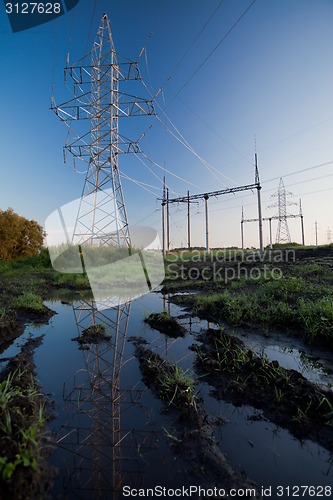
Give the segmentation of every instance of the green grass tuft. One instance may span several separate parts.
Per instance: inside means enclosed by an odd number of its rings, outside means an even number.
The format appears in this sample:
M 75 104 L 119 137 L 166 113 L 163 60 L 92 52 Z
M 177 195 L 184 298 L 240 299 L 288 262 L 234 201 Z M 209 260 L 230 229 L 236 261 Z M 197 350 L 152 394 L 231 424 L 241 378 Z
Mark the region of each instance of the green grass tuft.
M 26 310 L 39 312 L 44 310 L 45 306 L 43 304 L 42 298 L 38 295 L 34 293 L 30 292 L 29 292 L 20 296 L 13 300 L 12 305 L 15 309 L 24 309 Z

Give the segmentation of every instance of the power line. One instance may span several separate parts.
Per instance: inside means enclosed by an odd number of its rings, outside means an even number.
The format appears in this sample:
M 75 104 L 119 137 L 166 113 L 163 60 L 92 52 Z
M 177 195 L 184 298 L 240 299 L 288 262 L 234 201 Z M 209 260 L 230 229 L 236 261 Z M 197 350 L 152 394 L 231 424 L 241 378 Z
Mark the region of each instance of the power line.
M 283 178 L 290 176 L 307 171 L 315 169 L 332 164 L 333 162 L 333 160 L 330 161 L 309 167 L 306 168 L 301 170 L 296 171 L 286 174 L 282 175 Z M 262 181 L 262 184 L 265 183 L 280 179 L 281 176 L 280 176 L 278 177 L 277 177 Z
M 91 33 L 92 29 L 92 27 L 95 15 L 97 3 L 98 0 L 94 0 L 93 11 L 91 18 L 89 30 L 86 42 L 85 51 L 84 53 L 87 54 L 88 50 L 88 46 Z
M 289 139 L 297 136 L 303 134 L 303 133 L 308 131 L 332 120 L 333 118 L 333 117 L 332 117 L 310 126 L 306 128 L 296 132 L 288 136 L 273 143 L 263 147 L 264 148 L 260 148 L 260 152 L 264 150 L 274 146 L 283 142 Z
M 304 193 L 300 193 L 299 195 L 296 196 L 303 196 L 311 194 L 322 193 L 320 192 L 325 192 L 329 191 L 333 189 L 333 187 L 329 188 L 325 188 L 327 189 L 318 190 Z
M 178 179 L 190 185 L 198 188 L 200 186 L 198 186 L 187 180 L 175 174 L 171 171 L 160 165 L 156 162 L 150 158 L 142 152 L 140 153 L 150 162 L 158 168 Z
M 218 10 L 222 5 L 224 0 L 221 0 L 220 2 L 204 25 L 191 43 L 187 50 L 186 50 L 184 54 L 178 62 L 175 67 L 167 78 L 166 81 L 170 80 L 185 58 L 197 40 L 206 28 L 215 15 Z
M 183 85 L 173 97 L 167 106 L 170 106 L 171 104 L 175 99 L 184 89 L 198 72 L 209 59 L 218 48 L 225 40 L 228 36 L 235 28 L 241 20 L 247 13 L 257 0 L 253 0 L 251 3 L 241 15 L 235 22 L 214 48 L 208 55 L 204 60 L 186 81 Z
M 179 142 L 195 156 L 200 160 L 200 161 L 217 180 L 220 182 L 222 181 L 216 176 L 216 173 L 235 184 L 237 183 L 233 180 L 220 172 L 217 168 L 212 165 L 198 154 L 185 138 L 171 120 L 166 113 L 164 109 L 160 106 L 156 100 L 155 103 L 161 111 L 164 116 L 166 120 L 176 132 L 175 134 L 167 125 L 167 123 L 164 123 L 157 113 L 155 108 L 155 115 L 160 124 Z M 153 96 L 146 84 L 142 82 L 146 90 L 148 91 L 152 98 L 156 99 L 157 95 Z
M 221 182 L 218 178 L 215 172 L 234 183 L 231 179 L 226 176 L 219 171 L 206 160 L 199 155 L 188 142 L 166 114 L 165 116 L 175 130 L 179 134 L 180 138 L 161 120 L 156 113 L 156 117 L 162 126 L 177 140 L 187 149 L 198 158 L 201 162 L 218 181 Z
M 132 182 L 136 185 L 140 187 L 148 192 L 154 196 L 156 196 L 156 193 L 147 188 L 150 187 L 159 191 L 161 191 L 162 188 L 154 186 L 132 178 L 125 173 L 119 169 L 122 177 L 123 178 Z
M 321 176 L 309 179 L 303 181 L 299 181 L 292 184 L 288 184 L 288 187 L 318 180 L 324 178 L 329 177 L 333 175 L 333 173 Z M 210 205 L 225 204 L 232 200 L 227 198 L 226 199 L 213 201 L 210 202 Z M 301 193 L 294 196 L 302 196 L 308 194 L 314 194 L 318 192 L 327 191 L 333 189 L 332 187 L 327 189 L 314 191 L 306 193 Z M 230 207 L 223 207 L 223 209 L 228 210 L 232 208 L 241 208 L 241 206 L 253 206 L 257 203 L 249 203 L 247 204 L 238 205 Z M 252 196 L 252 194 L 246 194 L 237 197 L 239 199 L 248 198 Z M 265 194 L 276 190 L 276 188 L 272 188 L 264 191 Z M 211 209 L 212 212 L 222 210 L 219 208 Z M 263 203 L 267 203 L 271 200 L 267 199 L 268 200 L 263 200 Z

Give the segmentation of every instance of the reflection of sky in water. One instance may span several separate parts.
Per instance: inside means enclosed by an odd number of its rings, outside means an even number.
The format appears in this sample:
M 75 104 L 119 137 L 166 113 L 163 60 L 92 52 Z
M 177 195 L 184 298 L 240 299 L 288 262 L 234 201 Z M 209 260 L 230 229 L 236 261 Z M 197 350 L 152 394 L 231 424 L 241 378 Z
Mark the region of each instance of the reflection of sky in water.
M 318 362 L 307 357 L 304 353 L 302 354 L 299 350 L 291 348 L 282 348 L 278 345 L 266 347 L 264 351 L 270 360 L 276 360 L 284 367 L 296 370 L 302 373 L 304 377 L 312 381 L 322 383 L 327 376 L 323 370 L 323 368 Z
M 121 470 L 128 484 L 138 485 L 139 481 L 147 487 L 157 484 L 173 487 L 196 483 L 185 472 L 186 466 L 178 458 L 175 467 L 174 452 L 170 447 L 163 427 L 172 433 L 173 421 L 164 410 L 166 405 L 151 394 L 144 385 L 132 342 L 127 339 L 141 336 L 149 343 L 149 347 L 172 363 L 176 362 L 195 377 L 193 370 L 194 352 L 188 348 L 196 341 L 197 334 L 208 326 L 208 322 L 192 318 L 176 305 L 165 303 L 172 315 L 177 316 L 189 333 L 184 338 L 170 339 L 150 327 L 142 320 L 150 314 L 163 310 L 163 297 L 157 293 L 152 293 L 132 302 L 122 360 L 120 383 L 121 389 L 134 396 L 121 405 L 121 431 L 131 430 L 122 443 L 123 451 L 129 459 L 122 462 Z M 266 421 L 252 421 L 247 418 L 260 412 L 249 407 L 236 408 L 231 404 L 216 400 L 209 395 L 211 388 L 200 380 L 198 387 L 199 395 L 203 397 L 209 413 L 214 417 L 223 416 L 229 421 L 223 425 L 216 425 L 215 430 L 216 439 L 233 467 L 247 472 L 248 476 L 260 485 L 330 484 L 332 480 L 329 452 L 309 441 L 305 441 L 301 444 L 286 431 Z M 80 350 L 78 344 L 71 340 L 78 332 L 72 307 L 58 302 L 49 302 L 48 306 L 57 312 L 48 325 L 35 328 L 28 326 L 25 332 L 1 357 L 9 357 L 18 353 L 25 340 L 31 335 L 35 337 L 45 333 L 42 345 L 35 350 L 36 373 L 43 389 L 55 402 L 55 419 L 50 422 L 50 428 L 58 435 L 65 435 L 64 425 L 69 424 L 73 429 L 83 427 L 89 430 L 93 425 L 96 408 L 92 408 L 88 411 L 78 411 L 78 406 L 69 401 L 65 405 L 63 397 L 74 389 L 75 382 L 89 391 L 93 382 L 87 371 L 87 358 L 89 351 Z M 240 337 L 245 342 L 251 342 L 258 353 L 263 352 L 271 359 L 276 359 L 283 367 L 296 369 L 313 380 L 323 380 L 322 372 L 319 367 L 305 366 L 298 349 L 282 349 L 276 345 L 265 345 L 265 339 L 252 341 L 249 333 L 248 338 Z M 56 480 L 54 494 L 63 495 L 63 481 L 69 482 L 74 460 L 69 446 L 58 449 L 51 457 L 52 463 L 60 469 L 60 475 Z M 111 333 L 111 344 L 97 347 L 112 357 L 113 338 Z M 110 450 L 105 445 L 103 451 L 107 457 Z M 92 349 L 90 356 L 95 355 Z M 88 495 L 81 498 L 92 498 Z
M 247 418 L 256 415 L 260 415 L 261 412 L 248 406 L 239 407 L 235 408 L 232 404 L 216 400 L 209 395 L 209 385 L 201 389 L 205 403 L 211 415 L 222 416 L 227 419 L 227 423 L 216 428 L 215 436 L 231 465 L 235 468 L 239 467 L 246 471 L 249 477 L 259 485 L 266 486 L 311 484 L 315 485 L 330 485 L 333 479 L 333 471 L 332 456 L 327 450 L 308 440 L 301 442 L 293 438 L 288 431 L 266 421 L 254 421 Z M 274 493 L 271 498 L 275 498 Z
M 306 378 L 312 382 L 326 385 L 327 386 L 333 386 L 333 361 L 329 354 L 323 355 L 323 353 L 314 349 L 310 350 L 305 344 L 298 348 L 292 347 L 283 347 L 274 343 L 272 339 L 274 333 L 271 334 L 270 338 L 266 338 L 255 333 L 251 332 L 240 336 L 236 330 L 235 334 L 244 342 L 247 347 L 252 349 L 260 356 L 267 356 L 270 361 L 274 360 L 278 361 L 281 366 L 287 369 L 293 369 L 300 372 Z M 294 342 L 289 338 L 286 342 L 290 345 Z M 283 343 L 283 339 L 281 339 L 281 344 Z

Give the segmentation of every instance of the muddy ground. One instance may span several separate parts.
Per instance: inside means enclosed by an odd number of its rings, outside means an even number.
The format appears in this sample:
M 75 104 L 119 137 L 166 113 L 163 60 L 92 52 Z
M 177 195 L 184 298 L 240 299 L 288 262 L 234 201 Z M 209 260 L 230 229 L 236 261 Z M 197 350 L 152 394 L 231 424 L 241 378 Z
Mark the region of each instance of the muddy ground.
M 298 438 L 310 438 L 328 449 L 333 451 L 333 400 L 331 391 L 319 388 L 309 382 L 298 372 L 282 369 L 277 362 L 270 362 L 255 355 L 234 338 L 230 340 L 226 332 L 208 329 L 199 339 L 200 345 L 192 346 L 197 355 L 196 368 L 200 377 L 204 376 L 213 389 L 215 397 L 229 401 L 236 405 L 248 404 L 263 410 L 264 417 L 288 429 Z M 188 459 L 193 474 L 199 477 L 203 470 L 197 463 L 205 464 L 203 480 L 212 485 L 225 478 L 225 485 L 252 485 L 248 480 L 233 471 L 216 445 L 212 433 L 212 424 L 197 399 L 189 405 L 188 394 L 185 389 L 178 392 L 171 405 L 166 401 L 169 411 L 173 411 L 177 430 L 173 446 Z M 52 272 L 29 272 L 21 277 L 6 278 L 0 277 L 0 306 L 7 313 L 0 315 L 0 352 L 4 351 L 22 332 L 28 322 L 47 322 L 53 313 L 46 309 L 39 313 L 23 310 L 11 310 L 11 300 L 27 291 L 39 293 L 45 300 L 62 287 L 51 278 Z M 181 261 L 183 275 L 166 279 L 162 291 L 175 293 L 188 290 L 208 294 L 222 291 L 231 286 L 232 269 L 236 272 L 241 268 L 249 273 L 254 268 L 270 270 L 277 265 L 273 260 L 267 262 L 255 261 L 243 262 L 236 259 L 220 262 L 213 258 L 209 261 L 195 261 L 195 267 L 200 270 L 197 280 L 189 279 L 191 270 L 194 265 L 192 261 Z M 329 288 L 333 285 L 333 264 L 332 247 L 313 249 L 297 249 L 293 259 L 283 254 L 278 264 L 285 276 L 294 276 L 304 265 L 308 265 L 310 270 L 304 278 L 308 283 Z M 19 478 L 13 487 L 18 489 L 10 490 L 9 481 L 1 481 L 0 496 L 4 498 L 21 498 L 19 489 L 31 481 L 34 498 L 42 497 L 49 489 L 52 475 L 45 462 L 48 451 L 48 442 L 44 439 L 41 453 L 38 457 L 38 473 L 33 467 L 18 465 Z M 145 383 L 160 398 L 159 375 L 170 376 L 173 369 L 156 357 L 150 350 L 138 345 L 136 350 Z M 33 343 L 8 365 L 9 373 L 20 366 L 34 382 Z M 185 332 L 173 325 L 152 316 L 147 322 L 154 328 L 170 336 L 182 336 Z M 207 270 L 204 279 L 202 273 L 207 267 L 212 270 L 214 264 L 229 270 L 228 279 L 207 279 Z M 38 420 L 36 413 L 41 394 L 38 399 L 31 402 L 31 407 L 22 401 L 14 401 L 14 407 L 22 405 L 22 414 Z M 2 440 L 2 456 L 17 453 L 18 440 Z M 187 306 L 190 312 L 193 306 L 193 296 L 172 299 Z M 70 297 L 75 290 L 87 288 L 67 284 L 63 295 L 66 300 L 66 289 Z M 165 265 L 174 272 L 179 266 L 172 257 Z M 89 343 L 96 339 L 96 332 L 86 332 Z M 18 429 L 31 421 L 27 418 L 25 422 L 16 421 Z M 159 370 L 154 372 L 151 365 L 156 365 Z
M 196 481 L 200 481 L 201 487 L 209 489 L 223 485 L 224 489 L 229 490 L 233 488 L 253 489 L 256 485 L 243 475 L 233 470 L 218 447 L 213 434 L 213 425 L 196 395 L 191 392 L 191 388 L 184 374 L 178 375 L 174 372 L 178 369 L 164 360 L 157 354 L 142 346 L 139 341 L 134 354 L 139 360 L 144 382 L 156 396 L 164 400 L 167 408 L 174 420 L 173 426 L 174 434 L 170 440 L 174 450 L 184 458 L 189 465 L 188 473 L 194 477 Z
M 43 341 L 43 335 L 38 338 L 28 340 L 21 349 L 20 353 L 9 360 L 5 370 L 0 375 L 1 393 L 0 398 L 1 402 L 0 415 L 1 465 L 0 499 L 31 500 L 46 498 L 52 487 L 52 483 L 55 472 L 48 462 L 48 457 L 51 451 L 52 447 L 45 425 L 51 414 L 51 404 L 43 394 L 35 378 L 34 351 Z M 11 384 L 7 382 L 12 375 Z
M 168 336 L 173 338 L 182 337 L 185 335 L 185 328 L 177 322 L 177 320 L 169 315 L 167 312 L 162 312 L 160 313 L 153 313 L 148 316 L 144 321 L 150 326 L 156 330 Z
M 199 336 L 200 345 L 195 344 L 191 347 L 197 354 L 196 363 L 198 374 L 214 388 L 212 393 L 216 398 L 231 402 L 236 406 L 249 405 L 263 411 L 264 418 L 288 430 L 298 439 L 309 438 L 332 452 L 333 448 L 333 392 L 328 388 L 320 387 L 310 382 L 298 371 L 281 367 L 277 361 L 269 361 L 264 357 L 259 357 L 251 349 L 246 349 L 242 341 L 222 330 L 208 329 Z
M 277 361 L 269 361 L 265 356 L 258 356 L 252 349 L 247 349 L 242 341 L 222 327 L 218 329 L 209 328 L 200 334 L 191 348 L 196 354 L 194 367 L 199 381 L 206 381 L 211 386 L 211 395 L 217 399 L 230 402 L 235 406 L 249 405 L 260 411 L 254 418 L 271 422 L 287 430 L 299 440 L 310 439 L 333 453 L 333 393 L 327 386 L 319 386 L 309 381 L 298 371 L 281 367 Z M 164 359 L 145 346 L 146 340 L 133 338 L 132 341 L 137 345 L 135 355 L 139 359 L 143 380 L 156 396 L 165 401 L 166 408 L 173 418 L 173 436 L 169 436 L 171 445 L 188 463 L 190 472 L 208 488 L 221 483 L 227 488 L 250 488 L 253 482 L 233 470 L 218 447 L 213 436 L 213 428 L 217 425 L 223 425 L 223 419 L 216 423 L 209 417 L 196 393 L 196 382 L 185 374 L 177 373 L 178 365 L 171 365 Z M 174 337 L 171 331 L 178 320 L 169 315 L 169 329 L 165 324 L 168 320 L 164 317 L 164 334 Z
M 2 363 L 7 363 L 5 368 L 0 375 L 0 383 L 2 387 L 0 394 L 0 432 L 1 446 L 0 469 L 0 499 L 33 500 L 46 498 L 51 488 L 54 471 L 48 464 L 48 457 L 52 449 L 46 429 L 46 423 L 52 414 L 51 407 L 52 403 L 43 395 L 36 379 L 34 360 L 34 350 L 42 343 L 42 337 L 27 341 L 19 354 L 10 359 L 1 358 Z M 55 292 L 60 291 L 63 287 L 53 281 L 53 271 L 31 271 L 18 276 L 6 276 L 0 275 L 0 355 L 21 335 L 28 324 L 46 324 L 55 313 L 44 305 L 39 311 L 27 308 L 15 307 L 15 300 L 26 293 L 34 293 L 46 300 Z M 6 381 L 11 380 L 12 375 L 12 382 L 9 388 Z M 67 288 L 67 293 L 71 287 L 70 283 Z M 66 289 L 62 295 L 66 296 Z M 76 286 L 72 286 L 73 292 Z

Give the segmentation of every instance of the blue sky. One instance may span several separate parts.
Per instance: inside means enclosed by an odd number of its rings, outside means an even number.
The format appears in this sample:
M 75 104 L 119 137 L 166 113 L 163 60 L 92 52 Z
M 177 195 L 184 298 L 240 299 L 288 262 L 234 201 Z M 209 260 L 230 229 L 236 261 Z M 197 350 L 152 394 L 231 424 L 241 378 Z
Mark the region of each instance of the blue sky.
M 327 244 L 329 228 L 333 232 L 330 203 L 333 192 L 333 105 L 332 94 L 333 0 L 256 0 L 234 28 L 224 37 L 250 5 L 253 0 L 159 0 L 97 0 L 81 0 L 72 11 L 56 20 L 35 28 L 13 34 L 1 3 L 0 10 L 1 62 L 1 164 L 0 209 L 11 207 L 17 212 L 42 224 L 52 211 L 80 196 L 85 178 L 63 162 L 62 148 L 66 138 L 66 128 L 49 109 L 53 86 L 57 104 L 71 98 L 63 80 L 63 70 L 69 50 L 71 63 L 83 56 L 93 41 L 103 12 L 107 12 L 110 18 L 115 46 L 120 54 L 136 60 L 145 45 L 146 50 L 139 59 L 146 84 L 154 93 L 163 88 L 158 97 L 157 118 L 132 118 L 120 122 L 120 132 L 136 140 L 145 131 L 140 143 L 145 154 L 166 170 L 167 182 L 171 191 L 178 194 L 196 193 L 254 183 L 253 159 L 256 143 L 262 187 L 263 216 L 276 215 L 276 209 L 267 208 L 277 200 L 271 198 L 282 175 L 287 190 L 294 194 L 287 199 L 296 204 L 302 198 L 306 244 L 315 243 L 314 225 L 317 220 L 319 244 Z M 123 185 L 130 224 L 142 223 L 160 228 L 161 212 L 157 197 L 161 196 L 163 170 L 143 159 L 150 169 L 135 157 L 121 158 L 120 169 L 127 176 L 150 185 L 147 190 L 124 178 Z M 256 217 L 256 194 L 247 192 L 209 200 L 212 246 L 240 245 L 241 206 L 246 218 Z M 186 207 L 174 205 L 171 209 L 171 243 L 175 246 L 186 243 Z M 192 206 L 192 245 L 205 245 L 203 203 Z M 245 246 L 258 245 L 257 226 L 245 224 Z M 300 242 L 300 223 L 296 220 L 289 223 L 292 240 Z M 147 96 L 146 89 L 139 84 L 136 95 Z M 169 132 L 188 141 L 191 151 Z M 264 243 L 268 243 L 268 227 L 264 224 Z M 292 205 L 287 210 L 296 214 L 299 207 Z M 171 174 L 184 178 L 185 182 Z

